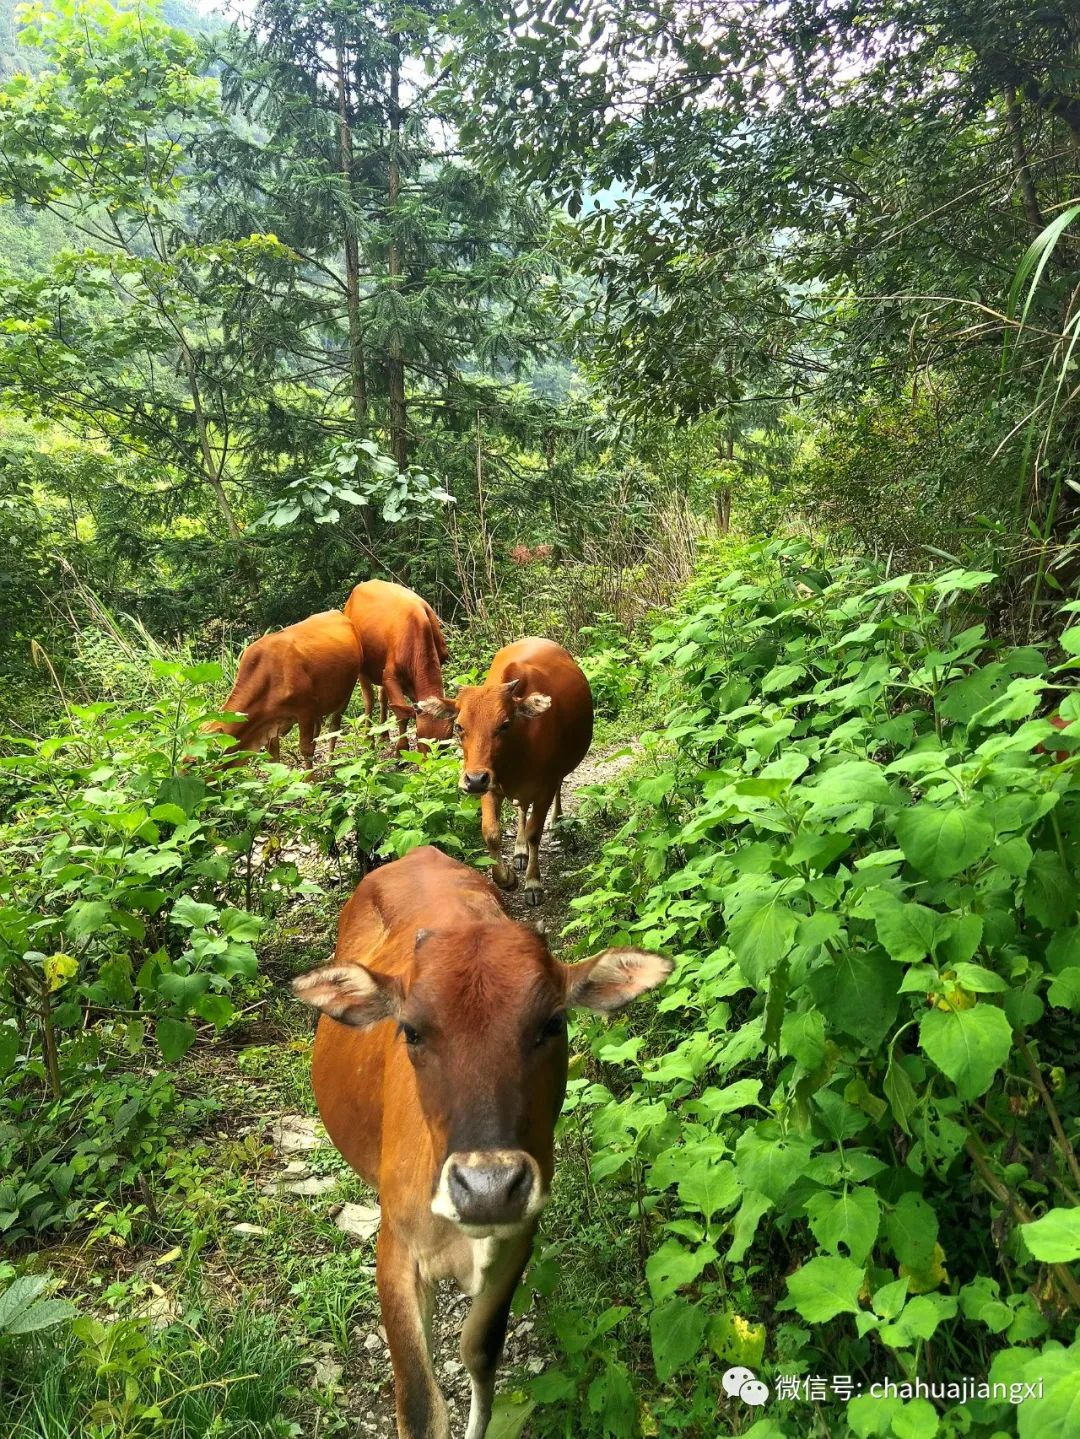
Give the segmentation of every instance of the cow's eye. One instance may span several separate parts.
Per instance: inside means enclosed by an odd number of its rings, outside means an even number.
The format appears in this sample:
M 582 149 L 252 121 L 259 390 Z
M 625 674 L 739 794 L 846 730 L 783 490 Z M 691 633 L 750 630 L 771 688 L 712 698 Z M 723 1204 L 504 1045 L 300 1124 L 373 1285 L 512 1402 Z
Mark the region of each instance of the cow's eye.
M 511 722 L 512 721 L 508 718 L 498 726 L 498 732 L 503 732 L 509 729 Z
M 455 734 L 459 739 L 464 737 L 464 731 L 462 727 L 459 723 L 455 723 L 453 729 Z
M 400 1030 L 404 1037 L 407 1045 L 411 1048 L 418 1047 L 421 1043 L 421 1036 L 418 1030 L 402 1021 L 399 1026 Z
M 562 1011 L 551 1016 L 542 1028 L 537 1041 L 538 1046 L 565 1033 L 567 1022 L 566 1014 Z

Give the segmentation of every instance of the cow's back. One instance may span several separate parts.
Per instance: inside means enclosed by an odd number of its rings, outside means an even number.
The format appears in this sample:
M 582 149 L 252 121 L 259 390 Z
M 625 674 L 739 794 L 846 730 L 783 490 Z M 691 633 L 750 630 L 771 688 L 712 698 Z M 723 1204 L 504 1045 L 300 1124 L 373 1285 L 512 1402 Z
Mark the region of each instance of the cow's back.
M 504 683 L 521 679 L 520 696 L 538 692 L 550 696 L 551 708 L 527 722 L 527 751 L 510 759 L 510 773 L 498 777 L 506 781 L 508 793 L 525 782 L 556 785 L 584 759 L 593 738 L 593 708 L 590 688 L 582 669 L 562 646 L 543 638 L 526 638 L 506 646 L 495 655 L 487 677 L 487 683 Z
M 423 675 L 432 662 L 440 665 L 447 652 L 435 612 L 420 596 L 406 587 L 380 580 L 370 580 L 355 586 L 345 606 L 344 612 L 356 630 L 363 650 L 362 674 L 370 683 L 381 684 L 388 669 L 400 670 L 410 679 L 415 675 Z
M 311 710 L 321 715 L 337 712 L 347 704 L 360 672 L 362 652 L 355 630 L 341 611 L 326 611 L 262 638 L 254 645 L 260 670 L 269 675 L 275 708 L 297 714 Z

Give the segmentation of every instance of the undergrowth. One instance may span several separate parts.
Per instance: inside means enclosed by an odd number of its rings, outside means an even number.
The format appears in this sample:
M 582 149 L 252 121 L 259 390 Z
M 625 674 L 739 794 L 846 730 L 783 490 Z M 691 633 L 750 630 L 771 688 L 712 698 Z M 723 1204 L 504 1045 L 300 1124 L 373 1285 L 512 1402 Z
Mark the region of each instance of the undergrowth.
M 1080 1006 L 1075 673 L 1080 628 L 1065 628 L 1058 651 L 992 645 L 977 615 L 992 574 L 966 571 L 886 577 L 865 564 L 822 562 L 803 545 L 756 548 L 746 569 L 704 568 L 675 614 L 656 625 L 643 660 L 648 688 L 667 712 L 621 802 L 621 827 L 583 874 L 570 932 L 587 952 L 601 943 L 638 943 L 672 952 L 679 964 L 647 1022 L 582 1028 L 589 1070 L 571 1082 L 563 1142 L 576 1172 L 551 1231 L 572 1229 L 586 1195 L 586 1241 L 556 1238 L 531 1277 L 549 1301 L 562 1363 L 530 1386 L 537 1434 L 614 1436 L 734 1433 L 769 1435 L 1067 1435 L 1080 1398 L 1080 1353 L 1075 1346 L 1078 1234 L 1076 1010 Z M 1004 1399 L 903 1388 L 925 1378 L 999 1382 Z M 745 1396 L 721 1382 L 731 1367 L 750 1369 L 759 1381 Z M 1042 1397 L 1010 1403 L 1008 1386 L 1039 1383 Z

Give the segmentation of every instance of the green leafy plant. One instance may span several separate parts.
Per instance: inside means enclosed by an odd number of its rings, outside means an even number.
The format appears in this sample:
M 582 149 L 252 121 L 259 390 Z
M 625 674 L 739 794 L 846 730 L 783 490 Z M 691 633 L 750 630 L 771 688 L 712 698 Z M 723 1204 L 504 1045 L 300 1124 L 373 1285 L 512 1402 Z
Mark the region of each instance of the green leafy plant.
M 587 1112 L 593 1133 L 589 1174 L 636 1233 L 637 1287 L 621 1320 L 620 1343 L 651 1356 L 651 1374 L 617 1425 L 607 1410 L 595 1432 L 633 1436 L 644 1405 L 659 1433 L 703 1432 L 729 1401 L 719 1386 L 717 1357 L 769 1375 L 813 1373 L 818 1354 L 860 1382 L 955 1370 L 961 1349 L 993 1377 L 1054 1362 L 1063 1316 L 1080 1302 L 1080 1288 L 1067 1266 L 1075 1245 L 1077 1089 L 1065 1072 L 1079 1002 L 1076 891 L 1078 812 L 1074 629 L 1065 629 L 1059 654 L 992 643 L 971 609 L 992 574 L 961 570 L 883 578 L 863 566 L 822 565 L 805 547 L 773 545 L 760 552 L 759 575 L 706 571 L 683 611 L 657 626 L 645 661 L 670 709 L 646 774 L 632 783 L 628 820 L 587 872 L 572 928 L 584 942 L 644 943 L 682 956 L 646 1033 L 585 1027 L 596 1075 L 571 1082 L 570 1112 Z M 533 1394 L 541 1403 L 578 1405 L 588 1375 L 565 1365 Z M 921 1411 L 902 1405 L 882 1428 L 865 1428 L 866 1405 L 852 1399 L 855 1432 L 908 1434 Z M 1008 1406 L 973 1400 L 963 1421 L 982 1434 L 1010 1422 Z M 1069 1403 L 1065 1374 L 1045 1389 L 1046 1415 Z M 1052 704 L 1066 728 L 1039 716 Z

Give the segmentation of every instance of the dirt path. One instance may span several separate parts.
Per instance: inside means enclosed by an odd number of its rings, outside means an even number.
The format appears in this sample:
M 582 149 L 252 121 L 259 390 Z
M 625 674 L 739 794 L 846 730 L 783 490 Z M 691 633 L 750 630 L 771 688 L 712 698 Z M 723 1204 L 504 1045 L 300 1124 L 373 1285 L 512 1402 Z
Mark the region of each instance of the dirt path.
M 572 822 L 559 826 L 548 824 L 541 839 L 540 850 L 541 875 L 545 888 L 545 902 L 539 909 L 526 906 L 522 886 L 503 896 L 513 918 L 526 923 L 542 922 L 552 948 L 558 950 L 560 933 L 570 918 L 570 902 L 577 892 L 575 872 L 580 866 L 581 836 L 573 821 L 578 809 L 581 789 L 607 783 L 634 762 L 641 749 L 635 742 L 610 747 L 597 754 L 590 754 L 563 784 L 563 812 Z M 506 819 L 504 853 L 508 858 L 512 851 L 516 830 L 516 811 L 508 805 L 503 810 Z

